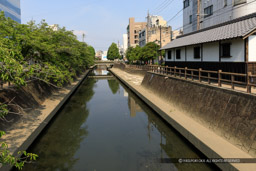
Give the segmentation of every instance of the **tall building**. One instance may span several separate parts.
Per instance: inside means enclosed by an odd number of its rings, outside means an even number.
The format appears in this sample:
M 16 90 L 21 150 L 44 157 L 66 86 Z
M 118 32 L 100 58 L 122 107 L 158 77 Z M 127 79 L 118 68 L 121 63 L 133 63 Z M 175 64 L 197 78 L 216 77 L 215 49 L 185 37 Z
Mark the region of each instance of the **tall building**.
M 139 33 L 142 29 L 146 28 L 147 23 L 145 22 L 135 22 L 135 19 L 133 18 L 129 18 L 129 25 L 127 27 L 128 43 L 128 47 L 136 47 L 134 46 L 139 45 Z
M 183 0 L 183 30 L 184 34 L 189 33 L 195 31 L 199 29 L 203 29 L 214 25 L 223 23 L 243 16 L 254 13 L 256 8 L 256 1 L 254 0 Z
M 21 15 L 20 4 L 20 0 L 0 0 L 0 11 L 4 11 L 6 17 L 9 17 L 15 21 L 18 21 L 16 22 L 21 23 Z

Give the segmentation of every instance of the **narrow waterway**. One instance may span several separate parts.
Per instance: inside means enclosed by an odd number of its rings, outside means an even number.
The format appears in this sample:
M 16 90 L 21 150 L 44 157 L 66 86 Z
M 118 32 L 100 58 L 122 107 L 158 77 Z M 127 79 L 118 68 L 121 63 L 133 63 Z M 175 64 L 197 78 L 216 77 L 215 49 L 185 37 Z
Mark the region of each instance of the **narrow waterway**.
M 147 170 L 200 170 L 204 171 L 216 169 L 214 166 L 205 164 L 195 164 L 165 163 L 161 163 L 159 159 L 188 158 L 201 158 L 201 154 L 154 112 L 116 79 L 99 79 L 101 80 L 87 78 L 72 97 L 28 150 L 39 155 L 38 160 L 31 164 L 26 164 L 23 170 L 28 171 L 36 170 L 37 171 L 68 171 L 72 170 L 77 171 L 124 171 Z M 94 75 L 101 74 L 108 74 L 108 71 L 93 71 Z

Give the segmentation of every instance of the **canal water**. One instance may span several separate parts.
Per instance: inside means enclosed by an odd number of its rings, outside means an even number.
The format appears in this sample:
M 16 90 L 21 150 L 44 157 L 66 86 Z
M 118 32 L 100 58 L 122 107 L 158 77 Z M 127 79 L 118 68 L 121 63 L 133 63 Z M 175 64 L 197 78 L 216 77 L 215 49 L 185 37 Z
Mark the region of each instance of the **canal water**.
M 168 170 L 200 170 L 204 171 L 217 169 L 212 165 L 204 164 L 180 163 L 174 161 L 179 158 L 203 158 L 202 154 L 198 151 L 188 142 L 146 105 L 135 95 L 115 78 L 111 79 L 95 79 L 87 78 L 57 115 L 27 151 L 35 153 L 39 155 L 38 159 L 35 163 L 26 164 L 23 170 L 26 171 L 121 171 Z M 93 75 L 110 74 L 106 71 L 93 71 Z

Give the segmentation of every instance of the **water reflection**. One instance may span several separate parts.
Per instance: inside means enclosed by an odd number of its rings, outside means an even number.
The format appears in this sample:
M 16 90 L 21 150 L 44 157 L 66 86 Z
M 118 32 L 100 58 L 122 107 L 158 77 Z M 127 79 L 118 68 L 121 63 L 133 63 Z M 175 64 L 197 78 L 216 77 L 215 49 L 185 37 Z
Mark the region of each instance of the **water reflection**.
M 143 102 L 135 95 L 131 91 L 125 87 L 124 96 L 128 95 L 128 104 L 130 111 L 130 117 L 134 117 L 138 114 L 142 114 L 141 112 L 145 113 L 148 117 L 147 121 L 147 130 L 148 140 L 150 141 L 155 138 L 155 134 L 161 133 L 158 137 L 160 142 L 161 151 L 160 149 L 160 154 L 158 158 L 168 158 L 172 159 L 183 158 L 199 158 L 201 157 L 206 158 L 196 149 L 184 138 L 164 121 Z M 172 169 L 183 170 L 220 170 L 216 166 L 212 165 L 203 164 L 199 164 L 185 163 L 187 164 L 174 163 L 175 167 L 172 166 Z
M 119 82 L 115 79 L 111 80 L 113 79 L 110 80 L 109 78 L 108 83 L 109 87 L 114 95 L 115 94 L 118 92 L 118 91 L 120 87 L 119 84 Z
M 158 161 L 159 158 L 199 158 L 200 154 L 191 145 L 166 123 L 153 111 L 128 89 L 121 84 L 116 80 L 101 80 L 87 79 L 65 106 L 52 123 L 44 132 L 28 151 L 39 154 L 39 160 L 32 164 L 27 164 L 24 170 L 99 170 L 107 171 L 133 170 L 211 170 L 208 164 L 183 164 L 171 163 L 163 164 Z
M 97 75 L 95 76 L 100 75 L 110 75 L 110 73 L 107 69 L 106 65 L 100 65 L 96 66 L 96 68 L 92 71 L 91 75 Z
M 62 171 L 71 169 L 80 158 L 74 157 L 76 152 L 80 145 L 81 141 L 87 137 L 89 133 L 87 127 L 83 127 L 83 123 L 85 123 L 89 115 L 89 111 L 87 108 L 87 103 L 92 97 L 94 93 L 93 88 L 96 81 L 92 79 L 88 79 L 77 91 L 75 96 L 73 96 L 65 106 L 65 108 L 61 110 L 57 117 L 51 122 L 49 128 L 44 131 L 36 141 L 30 148 L 29 151 L 34 151 L 40 156 L 37 162 L 33 164 L 26 164 L 23 170 L 36 170 L 40 171 L 49 170 L 60 170 Z

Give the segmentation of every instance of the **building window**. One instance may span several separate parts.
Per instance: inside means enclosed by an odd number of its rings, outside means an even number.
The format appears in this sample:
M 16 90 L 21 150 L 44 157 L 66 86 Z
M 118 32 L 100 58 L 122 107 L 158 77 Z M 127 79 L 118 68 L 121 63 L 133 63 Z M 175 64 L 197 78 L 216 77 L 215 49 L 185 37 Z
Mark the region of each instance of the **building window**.
M 200 59 L 201 55 L 200 54 L 200 47 L 194 47 L 194 58 L 196 59 Z
M 204 17 L 207 17 L 213 14 L 213 5 L 210 6 L 204 9 Z
M 192 15 L 190 15 L 189 18 L 189 24 L 193 23 L 192 22 Z
M 184 0 L 183 4 L 184 2 L 184 9 L 189 6 L 189 0 Z
M 156 31 L 154 30 L 152 30 L 152 34 L 156 34 Z
M 226 44 L 222 44 L 221 47 L 221 57 L 231 57 L 231 53 L 230 52 L 231 48 L 231 44 L 229 43 L 224 43 Z
M 135 29 L 134 31 L 135 35 L 137 32 Z
M 233 2 L 235 7 L 235 5 L 238 5 L 244 3 L 246 3 L 246 0 L 234 0 Z
M 170 49 L 168 52 L 168 59 L 171 59 L 172 57 L 172 51 Z
M 176 59 L 181 59 L 181 51 L 182 50 L 178 49 L 176 51 Z

